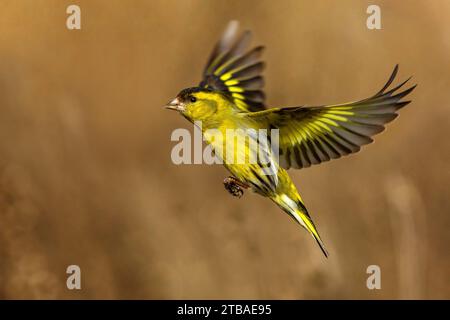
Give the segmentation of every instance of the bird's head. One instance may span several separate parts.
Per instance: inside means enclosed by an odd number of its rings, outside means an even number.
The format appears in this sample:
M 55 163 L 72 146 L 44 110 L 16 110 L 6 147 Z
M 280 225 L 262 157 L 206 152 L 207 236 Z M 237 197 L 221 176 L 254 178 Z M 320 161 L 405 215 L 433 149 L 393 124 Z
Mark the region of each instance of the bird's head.
M 228 98 L 223 93 L 200 87 L 194 87 L 182 90 L 170 103 L 165 106 L 167 109 L 174 110 L 179 112 L 190 121 L 201 121 L 213 118 L 216 116 L 220 115 L 220 111 L 226 109 L 230 102 Z

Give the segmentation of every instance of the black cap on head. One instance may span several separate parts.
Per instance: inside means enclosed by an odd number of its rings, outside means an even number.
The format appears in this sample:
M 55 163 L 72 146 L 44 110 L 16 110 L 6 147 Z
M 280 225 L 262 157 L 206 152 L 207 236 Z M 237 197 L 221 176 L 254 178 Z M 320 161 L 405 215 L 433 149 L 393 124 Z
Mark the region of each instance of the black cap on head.
M 183 101 L 187 100 L 189 96 L 190 96 L 194 93 L 199 92 L 211 92 L 212 90 L 207 88 L 197 87 L 190 87 L 192 88 L 187 88 L 182 90 L 177 96 L 181 101 Z

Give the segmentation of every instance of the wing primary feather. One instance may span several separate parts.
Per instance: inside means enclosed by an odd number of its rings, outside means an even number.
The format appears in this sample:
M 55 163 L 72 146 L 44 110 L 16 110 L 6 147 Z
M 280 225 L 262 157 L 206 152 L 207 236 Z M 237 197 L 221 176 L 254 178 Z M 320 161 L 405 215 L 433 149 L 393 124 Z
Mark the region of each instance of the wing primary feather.
M 204 71 L 204 75 L 208 74 L 211 69 L 216 65 L 215 60 L 231 47 L 231 44 L 234 40 L 236 38 L 239 27 L 239 23 L 234 20 L 229 22 L 222 35 L 220 39 L 215 46 L 209 58 Z
M 317 164 L 321 162 L 321 160 L 319 156 L 316 151 L 314 146 L 310 139 L 309 138 L 306 142 L 309 148 L 308 149 L 310 152 L 312 156 L 310 159 L 313 160 L 313 164 Z
M 398 72 L 399 66 L 400 65 L 396 64 L 392 73 L 391 74 L 391 75 L 386 83 L 383 87 L 375 96 L 377 96 L 383 93 L 391 84 L 395 78 Z
M 251 65 L 259 61 L 263 52 L 264 48 L 263 46 L 258 46 L 253 49 L 244 55 L 238 56 L 232 60 L 221 70 L 220 75 L 222 75 L 230 71 L 238 68 L 241 66 L 247 65 Z
M 250 65 L 246 65 L 237 69 L 233 70 L 229 72 L 232 76 L 233 78 L 237 79 L 248 78 L 253 77 L 259 75 L 263 71 L 265 67 L 265 63 L 261 61 Z
M 243 80 L 239 81 L 239 86 L 247 90 L 255 90 L 260 89 L 264 87 L 264 78 L 261 76 L 255 76 L 257 77 L 250 78 Z
M 218 62 L 216 63 L 217 67 L 213 74 L 218 75 L 222 74 L 222 70 L 228 65 L 233 62 L 235 58 L 240 56 L 249 44 L 251 39 L 251 34 L 249 31 L 245 31 L 232 46 L 232 47 L 223 54 Z

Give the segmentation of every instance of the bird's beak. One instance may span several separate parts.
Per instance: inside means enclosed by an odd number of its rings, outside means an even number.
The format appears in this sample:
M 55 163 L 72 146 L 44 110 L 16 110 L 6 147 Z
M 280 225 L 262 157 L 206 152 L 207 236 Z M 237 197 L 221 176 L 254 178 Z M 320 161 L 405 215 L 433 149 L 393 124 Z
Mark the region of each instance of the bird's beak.
M 179 111 L 181 112 L 185 110 L 184 105 L 178 98 L 175 98 L 169 103 L 164 107 L 167 109 Z

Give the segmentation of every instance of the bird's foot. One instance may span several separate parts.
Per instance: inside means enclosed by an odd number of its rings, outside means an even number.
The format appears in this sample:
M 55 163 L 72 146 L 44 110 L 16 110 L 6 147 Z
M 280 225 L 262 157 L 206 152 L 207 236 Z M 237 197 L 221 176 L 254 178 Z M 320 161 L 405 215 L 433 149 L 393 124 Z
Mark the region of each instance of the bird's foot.
M 229 177 L 225 178 L 223 182 L 226 190 L 232 195 L 236 197 L 240 198 L 242 197 L 244 193 L 243 189 L 247 189 L 249 186 L 235 178 L 236 177 Z

